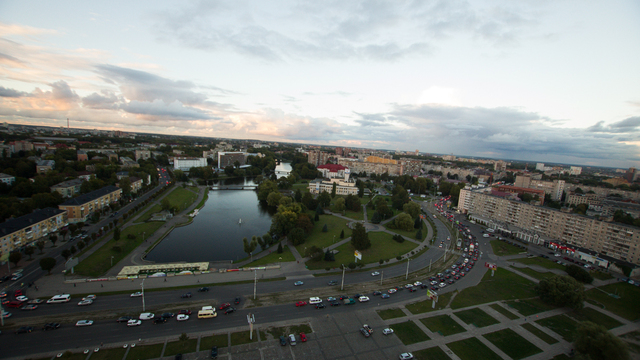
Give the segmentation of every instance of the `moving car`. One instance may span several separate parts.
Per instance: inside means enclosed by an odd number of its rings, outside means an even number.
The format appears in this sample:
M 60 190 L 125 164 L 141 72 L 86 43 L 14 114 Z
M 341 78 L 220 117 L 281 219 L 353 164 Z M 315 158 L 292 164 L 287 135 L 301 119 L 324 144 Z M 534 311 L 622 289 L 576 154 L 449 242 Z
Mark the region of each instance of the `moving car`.
M 150 313 L 146 312 L 148 313 L 141 313 L 139 317 L 140 320 L 150 320 L 154 318 L 156 316 L 152 313 Z
M 28 304 L 40 304 L 44 302 L 44 300 L 40 299 L 33 299 L 28 301 Z
M 336 280 L 332 280 L 328 282 L 329 287 L 330 286 L 334 286 L 337 285 L 337 281 Z
M 237 310 L 233 307 L 229 307 L 225 309 L 224 313 L 225 315 L 228 314 L 235 312 Z
M 182 293 L 181 298 L 190 298 L 192 297 L 192 293 L 190 292 L 188 292 L 183 294 Z
M 389 295 L 390 294 L 393 294 L 397 292 L 398 291 L 394 288 L 392 288 L 388 290 Z
M 165 324 L 163 323 L 167 322 L 167 318 L 161 317 L 157 317 L 153 319 L 154 324 Z
M 25 333 L 29 333 L 33 331 L 33 327 L 29 326 L 24 326 L 17 329 L 15 333 L 18 334 Z
M 184 309 L 178 312 L 179 316 L 180 314 L 187 315 L 191 315 L 193 311 Z
M 231 306 L 231 304 L 229 303 L 224 303 L 219 306 L 219 310 L 223 310 Z
M 393 329 L 389 328 L 384 328 L 386 329 L 383 329 L 382 333 L 385 335 L 389 335 L 394 333 Z
M 95 295 L 89 295 L 87 296 L 81 299 L 84 300 L 96 300 L 97 296 Z
M 128 321 L 133 319 L 132 317 L 128 316 L 121 316 L 123 317 L 119 317 L 117 320 L 118 323 L 123 322 L 128 322 Z
M 165 313 L 161 314 L 161 317 L 164 318 L 168 319 L 173 317 L 176 315 L 173 313 Z
M 137 319 L 132 319 L 128 321 L 127 324 L 128 327 L 139 326 L 142 324 L 142 321 Z
M 38 308 L 38 305 L 32 304 L 28 304 L 24 306 L 20 309 L 23 310 L 34 310 Z
M 80 320 L 74 325 L 79 327 L 82 326 L 89 326 L 93 324 L 93 321 L 91 320 Z
M 183 314 L 179 314 L 179 316 L 178 314 L 176 318 L 177 320 L 178 321 L 185 321 L 189 319 L 189 315 Z
M 91 305 L 93 302 L 94 301 L 89 299 L 87 300 L 83 300 L 78 303 L 78 306 L 82 306 Z
M 365 296 L 361 296 L 358 298 L 359 302 L 366 302 L 370 300 L 369 297 Z
M 28 297 L 27 297 L 23 295 L 19 295 L 21 296 L 16 296 L 15 300 L 22 302 L 29 300 Z
M 298 307 L 305 306 L 307 303 L 304 301 L 299 301 L 295 303 L 295 306 Z
M 58 329 L 61 325 L 58 323 L 46 323 L 43 327 L 43 329 L 41 330 L 45 331 Z
M 385 293 L 386 294 L 382 294 L 381 297 L 382 299 L 386 299 L 390 298 L 390 295 Z
M 380 275 L 380 273 L 376 271 L 371 273 L 372 276 L 376 276 Z
M 300 286 L 304 284 L 303 281 L 296 281 L 295 283 L 294 281 L 294 286 Z
M 143 295 L 142 292 L 136 292 L 134 293 L 133 293 L 129 296 L 132 297 L 141 297 Z
M 209 291 L 209 287 L 202 287 L 197 290 L 199 292 L 207 292 Z
M 322 309 L 326 307 L 324 303 L 319 303 L 315 305 L 316 309 Z

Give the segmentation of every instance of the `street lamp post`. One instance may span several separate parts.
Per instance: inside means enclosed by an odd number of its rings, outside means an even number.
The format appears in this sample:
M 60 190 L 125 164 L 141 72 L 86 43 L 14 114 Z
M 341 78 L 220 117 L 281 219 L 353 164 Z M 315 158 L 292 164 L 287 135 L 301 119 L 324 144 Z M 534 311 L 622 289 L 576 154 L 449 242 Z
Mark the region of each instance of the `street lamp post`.
M 111 267 L 113 267 L 113 262 L 114 256 L 111 256 Z
M 410 258 L 407 258 L 407 268 L 406 270 L 405 281 L 408 277 L 409 266 Z
M 143 312 L 145 312 L 146 311 L 144 295 L 144 280 L 146 279 L 142 279 L 141 285 L 142 293 L 142 298 Z
M 254 270 L 254 300 L 256 299 L 257 285 L 257 270 Z
M 342 291 L 343 289 L 344 281 L 345 269 L 346 269 L 343 263 L 342 265 L 343 272 L 342 275 L 341 290 Z

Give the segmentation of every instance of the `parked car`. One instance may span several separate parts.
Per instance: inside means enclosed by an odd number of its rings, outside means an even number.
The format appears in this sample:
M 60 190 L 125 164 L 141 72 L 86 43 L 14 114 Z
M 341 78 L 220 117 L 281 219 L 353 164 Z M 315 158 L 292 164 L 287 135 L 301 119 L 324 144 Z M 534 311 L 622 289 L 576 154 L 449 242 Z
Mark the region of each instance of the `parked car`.
M 409 360 L 414 359 L 413 355 L 410 353 L 402 353 L 399 355 L 399 359 L 402 360 Z
M 241 299 L 240 297 L 236 297 L 234 300 L 234 304 L 238 305 L 239 303 L 240 305 Z
M 193 311 L 184 309 L 178 312 L 179 316 L 180 314 L 187 315 L 191 315 Z
M 280 342 L 281 346 L 286 346 L 287 342 L 286 343 L 286 338 L 284 336 L 280 336 Z
M 80 320 L 74 325 L 78 327 L 83 326 L 89 326 L 93 324 L 93 321 L 91 320 Z
M 383 329 L 382 333 L 385 335 L 389 335 L 394 333 L 393 329 L 389 328 L 384 328 L 386 329 Z
M 237 310 L 233 307 L 229 307 L 225 309 L 224 313 L 225 315 L 228 314 L 235 312 Z
M 380 275 L 380 273 L 376 271 L 371 273 L 372 276 L 376 276 Z
M 15 331 L 16 334 L 27 333 L 31 333 L 33 331 L 33 327 L 29 326 L 23 326 L 21 327 Z
M 182 293 L 181 298 L 190 298 L 192 297 L 192 293 L 190 292 L 188 292 L 183 294 Z
M 128 322 L 129 320 L 133 319 L 132 317 L 128 316 L 122 316 L 117 319 L 117 322 Z
M 316 309 L 322 309 L 326 307 L 324 303 L 322 303 L 322 302 L 315 305 Z
M 381 295 L 382 300 L 383 299 L 387 299 L 390 298 L 390 295 L 385 293 Z
M 302 342 L 306 342 L 307 340 L 306 334 L 303 332 L 301 332 L 300 335 L 300 341 Z
M 371 336 L 371 335 L 366 329 L 362 328 L 360 328 L 360 332 L 364 335 L 363 336 L 367 338 Z
M 175 315 L 174 313 L 170 313 L 169 312 L 161 314 L 161 317 L 164 318 L 168 319 L 174 317 Z
M 60 328 L 61 325 L 58 323 L 46 323 L 43 327 L 42 331 L 54 330 Z
M 216 359 L 218 354 L 218 350 L 217 346 L 213 346 L 211 350 L 211 357 L 212 359 Z
M 139 326 L 142 324 L 142 321 L 137 319 L 132 319 L 128 321 L 127 324 L 128 327 Z
M 28 304 L 24 306 L 20 309 L 23 310 L 34 310 L 38 308 L 38 305 L 32 304 Z

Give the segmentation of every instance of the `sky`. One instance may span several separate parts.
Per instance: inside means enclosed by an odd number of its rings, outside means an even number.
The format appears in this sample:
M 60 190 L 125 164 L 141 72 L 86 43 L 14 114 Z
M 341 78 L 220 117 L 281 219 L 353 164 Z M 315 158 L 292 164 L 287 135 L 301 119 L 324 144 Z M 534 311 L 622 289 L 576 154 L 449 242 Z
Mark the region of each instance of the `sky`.
M 81 128 L 369 148 L 624 168 L 640 166 L 640 2 L 633 0 L 601 1 L 543 0 L 443 1 L 243 1 L 4 1 L 0 1 L 0 121 L 18 124 L 58 126 Z

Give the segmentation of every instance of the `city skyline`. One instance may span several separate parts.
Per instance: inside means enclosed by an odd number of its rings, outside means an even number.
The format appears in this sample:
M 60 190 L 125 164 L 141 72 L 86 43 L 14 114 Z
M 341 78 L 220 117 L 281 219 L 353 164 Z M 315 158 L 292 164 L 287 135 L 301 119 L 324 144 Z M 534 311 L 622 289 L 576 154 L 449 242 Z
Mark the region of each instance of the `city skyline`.
M 640 5 L 630 0 L 612 3 L 552 2 L 459 2 L 455 1 L 314 3 L 279 1 L 266 3 L 249 1 L 172 3 L 166 2 L 55 3 L 30 1 L 0 4 L 0 121 L 32 125 L 65 126 L 69 117 L 73 127 L 81 128 L 299 143 L 448 154 L 472 154 L 479 157 L 624 168 L 640 166 L 640 75 L 639 24 Z

